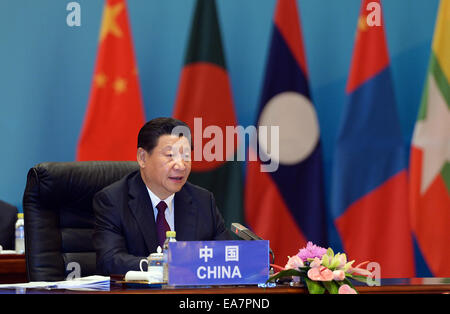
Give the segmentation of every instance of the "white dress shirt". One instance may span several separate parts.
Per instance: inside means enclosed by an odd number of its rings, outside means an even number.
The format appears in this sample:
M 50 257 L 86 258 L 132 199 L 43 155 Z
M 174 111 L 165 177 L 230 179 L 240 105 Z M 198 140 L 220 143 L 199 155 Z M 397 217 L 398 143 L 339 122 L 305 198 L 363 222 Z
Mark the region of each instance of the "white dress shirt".
M 165 211 L 165 218 L 171 230 L 171 231 L 175 231 L 174 224 L 174 194 L 171 195 L 164 200 L 159 199 L 147 186 L 147 189 L 152 203 L 155 221 L 156 222 L 157 215 L 159 210 L 155 207 L 159 204 L 160 201 L 164 201 L 167 205 L 167 207 Z

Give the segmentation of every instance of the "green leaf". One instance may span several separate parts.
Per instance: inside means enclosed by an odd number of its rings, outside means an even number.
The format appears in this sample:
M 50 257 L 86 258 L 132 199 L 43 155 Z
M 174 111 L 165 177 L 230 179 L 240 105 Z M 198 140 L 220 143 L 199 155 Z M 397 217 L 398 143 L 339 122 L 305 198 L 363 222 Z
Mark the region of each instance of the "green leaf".
M 326 254 L 330 257 L 332 257 L 330 258 L 334 257 L 334 252 L 331 247 L 327 249 L 327 253 Z
M 338 294 L 339 285 L 334 281 L 325 281 L 323 282 L 322 282 L 326 289 L 330 294 Z
M 340 265 L 340 261 L 339 259 L 340 253 L 339 253 L 335 255 L 330 262 L 329 268 L 333 270 L 335 270 L 336 267 Z
M 367 277 L 359 275 L 353 275 L 353 279 L 357 280 L 358 281 L 363 283 L 367 283 Z
M 357 275 L 351 274 L 346 273 L 346 277 L 349 278 L 356 280 L 363 283 L 367 283 L 367 277 L 361 275 Z
M 326 254 L 325 253 L 322 257 L 322 261 L 321 262 L 323 266 L 328 267 L 329 265 L 329 256 Z
M 345 264 L 344 268 L 342 269 L 345 271 L 347 271 L 352 265 L 355 261 L 356 260 L 353 260 Z
M 288 269 L 290 270 L 285 270 L 281 271 L 268 279 L 266 282 L 267 283 L 271 281 L 274 282 L 278 279 L 280 278 L 294 276 L 302 276 L 303 274 L 303 272 L 299 270 L 295 269 Z
M 324 294 L 325 290 L 325 289 L 320 282 L 309 280 L 311 279 L 304 277 L 309 293 L 312 294 Z
M 354 287 L 351 281 L 347 278 L 345 278 L 342 282 L 341 286 L 342 284 L 346 284 L 353 288 L 354 288 Z

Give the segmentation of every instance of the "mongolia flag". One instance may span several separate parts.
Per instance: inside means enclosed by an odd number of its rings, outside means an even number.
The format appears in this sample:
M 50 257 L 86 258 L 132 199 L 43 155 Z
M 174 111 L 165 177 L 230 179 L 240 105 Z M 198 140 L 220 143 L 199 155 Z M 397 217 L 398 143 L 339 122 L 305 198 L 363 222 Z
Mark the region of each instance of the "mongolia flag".
M 434 276 L 443 277 L 450 277 L 450 139 L 450 0 L 441 0 L 435 30 L 428 72 L 418 117 L 413 136 L 410 158 L 410 185 L 411 219 L 413 231 L 420 250 L 427 264 Z
M 197 0 L 191 28 L 190 36 L 180 80 L 173 116 L 187 123 L 193 133 L 192 169 L 189 181 L 213 192 L 218 207 L 222 214 L 228 229 L 233 221 L 243 223 L 243 196 L 242 161 L 237 160 L 238 137 L 237 133 L 227 131 L 236 129 L 237 121 L 232 96 L 231 85 L 226 66 L 215 0 Z
M 137 138 L 138 133 L 145 121 L 144 112 L 130 28 L 128 19 L 127 8 L 125 0 L 107 0 L 104 9 L 99 39 L 99 46 L 91 92 L 86 115 L 79 140 L 76 159 L 80 161 L 87 160 L 136 160 Z
M 345 108 L 338 136 L 334 162 L 331 204 L 336 226 L 340 234 L 344 250 L 350 258 L 358 262 L 368 261 L 380 263 L 381 277 L 411 277 L 415 274 L 414 269 L 413 246 L 408 217 L 407 160 L 399 123 L 396 108 L 380 1 L 375 1 L 377 5 L 373 6 L 374 0 L 363 0 L 359 18 L 356 39 L 347 87 L 348 102 Z
M 256 234 L 270 241 L 270 245 L 281 264 L 287 262 L 287 256 L 292 256 L 310 240 L 319 245 L 326 245 L 326 229 L 320 132 L 318 120 L 314 106 L 311 100 L 308 81 L 308 75 L 298 12 L 295 0 L 277 0 L 270 50 L 257 117 L 257 126 L 260 131 L 265 126 L 270 136 L 262 136 L 264 132 L 259 132 L 257 149 L 250 146 L 245 195 L 246 221 Z M 265 162 L 270 155 L 270 164 Z M 271 128 L 278 127 L 278 132 Z

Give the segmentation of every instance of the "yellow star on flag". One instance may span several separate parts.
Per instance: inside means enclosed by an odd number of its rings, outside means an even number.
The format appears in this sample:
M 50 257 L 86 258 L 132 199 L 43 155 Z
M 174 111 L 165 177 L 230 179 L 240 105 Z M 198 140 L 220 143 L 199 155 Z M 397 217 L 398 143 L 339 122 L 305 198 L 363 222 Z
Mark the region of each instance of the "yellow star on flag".
M 117 18 L 120 13 L 124 8 L 123 3 L 119 3 L 111 6 L 106 4 L 100 33 L 100 41 L 102 41 L 107 35 L 111 33 L 113 35 L 117 37 L 122 37 L 123 33 L 117 22 Z
M 115 81 L 113 86 L 115 91 L 119 94 L 124 92 L 126 90 L 127 82 L 125 79 L 118 77 Z
M 358 30 L 361 31 L 366 31 L 368 27 L 367 22 L 367 16 L 361 15 L 358 20 Z
M 105 74 L 101 73 L 98 74 L 94 76 L 96 77 L 94 78 L 96 86 L 100 88 L 105 86 L 106 84 L 107 78 Z

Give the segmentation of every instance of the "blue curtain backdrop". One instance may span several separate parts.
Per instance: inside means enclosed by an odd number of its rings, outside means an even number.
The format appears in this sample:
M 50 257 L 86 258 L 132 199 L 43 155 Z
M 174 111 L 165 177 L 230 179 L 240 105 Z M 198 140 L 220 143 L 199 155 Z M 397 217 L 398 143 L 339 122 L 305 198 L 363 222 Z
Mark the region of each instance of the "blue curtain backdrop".
M 1 0 L 0 5 L 0 198 L 22 209 L 22 198 L 28 169 L 40 161 L 74 161 L 77 143 L 87 104 L 97 50 L 97 42 L 103 7 L 103 0 L 77 0 L 81 7 L 81 27 L 69 27 L 66 23 L 68 0 Z M 323 146 L 327 202 L 329 206 L 330 179 L 334 146 L 345 98 L 345 91 L 361 0 L 298 0 L 310 79 L 311 92 L 319 118 Z M 159 116 L 171 116 L 189 33 L 189 28 L 195 0 L 127 0 L 147 120 Z M 275 0 L 217 0 L 218 12 L 221 25 L 225 52 L 239 124 L 245 127 L 254 123 L 268 50 Z M 405 145 L 409 145 L 418 109 L 428 62 L 439 0 L 396 0 L 382 2 L 396 98 Z M 330 223 L 330 245 L 336 243 L 335 231 Z

